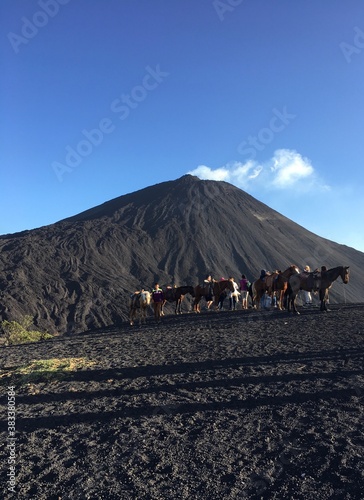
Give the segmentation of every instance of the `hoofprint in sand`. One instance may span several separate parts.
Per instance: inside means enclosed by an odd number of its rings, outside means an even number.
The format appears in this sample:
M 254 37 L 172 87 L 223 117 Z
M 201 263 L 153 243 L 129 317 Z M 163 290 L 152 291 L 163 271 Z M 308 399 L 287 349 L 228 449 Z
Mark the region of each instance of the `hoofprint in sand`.
M 36 381 L 22 386 L 15 383 L 16 425 L 15 458 L 16 462 L 15 495 L 8 491 L 8 449 L 2 448 L 1 479 L 3 498 L 60 499 L 78 498 L 93 499 L 212 499 L 270 498 L 277 499 L 364 499 L 363 457 L 364 453 L 363 415 L 364 391 L 363 362 L 364 350 L 364 305 L 334 305 L 327 314 L 305 309 L 299 317 L 278 311 L 241 311 L 165 317 L 158 327 L 149 317 L 146 325 L 130 327 L 127 323 L 90 333 L 64 337 L 36 344 L 1 348 L 2 401 L 7 402 L 6 373 L 33 360 L 74 357 L 84 358 L 93 363 L 89 368 L 66 373 L 62 380 Z M 3 403 L 1 426 L 2 443 L 8 439 L 7 410 Z

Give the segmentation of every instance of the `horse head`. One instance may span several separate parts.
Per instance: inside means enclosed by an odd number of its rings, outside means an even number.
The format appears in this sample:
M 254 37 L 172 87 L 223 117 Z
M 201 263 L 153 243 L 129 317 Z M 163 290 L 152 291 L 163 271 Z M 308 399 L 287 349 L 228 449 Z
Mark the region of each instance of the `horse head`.
M 342 268 L 341 275 L 340 273 L 343 283 L 346 284 L 349 282 L 349 266 L 343 266 Z
M 289 269 L 290 269 L 292 275 L 293 274 L 298 274 L 300 271 L 298 267 L 299 266 L 293 265 L 291 265 Z

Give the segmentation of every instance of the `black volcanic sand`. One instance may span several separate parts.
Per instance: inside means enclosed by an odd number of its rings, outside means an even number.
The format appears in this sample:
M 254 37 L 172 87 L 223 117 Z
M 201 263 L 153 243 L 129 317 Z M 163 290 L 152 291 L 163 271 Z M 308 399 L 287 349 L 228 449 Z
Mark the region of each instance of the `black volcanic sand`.
M 165 317 L 158 327 L 150 317 L 146 325 L 131 327 L 127 324 L 90 333 L 58 338 L 38 344 L 0 348 L 3 368 L 22 365 L 34 359 L 61 357 L 86 357 L 96 362 L 94 369 L 73 372 L 63 380 L 16 387 L 17 435 L 17 495 L 6 494 L 7 458 L 3 456 L 1 477 L 5 498 L 48 499 L 230 499 L 253 498 L 291 499 L 364 499 L 364 456 L 363 412 L 364 394 L 363 360 L 364 352 L 364 304 L 333 306 L 331 312 L 321 313 L 317 310 L 304 310 L 299 317 L 284 312 L 246 311 L 193 314 Z M 2 443 L 7 437 L 6 418 L 1 423 Z M 6 402 L 6 385 L 1 388 Z M 4 418 L 6 404 L 1 406 Z

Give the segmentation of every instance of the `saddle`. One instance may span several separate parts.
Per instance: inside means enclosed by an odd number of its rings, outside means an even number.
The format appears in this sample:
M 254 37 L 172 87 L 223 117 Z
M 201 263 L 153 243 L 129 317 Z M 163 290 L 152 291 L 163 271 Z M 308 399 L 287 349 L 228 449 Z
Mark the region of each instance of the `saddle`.
M 320 287 L 321 279 L 321 274 L 318 270 L 314 272 L 309 272 L 311 273 L 304 272 L 300 273 L 300 277 L 302 282 L 304 282 L 305 286 L 307 289 L 311 289 L 314 291 L 318 291 Z
M 203 282 L 200 286 L 202 294 L 205 295 L 213 295 L 213 291 L 214 283 L 212 282 L 208 282 L 210 283 Z
M 273 289 L 274 282 L 278 275 L 277 273 L 267 273 L 262 281 L 264 283 L 265 283 L 266 288 L 270 288 Z

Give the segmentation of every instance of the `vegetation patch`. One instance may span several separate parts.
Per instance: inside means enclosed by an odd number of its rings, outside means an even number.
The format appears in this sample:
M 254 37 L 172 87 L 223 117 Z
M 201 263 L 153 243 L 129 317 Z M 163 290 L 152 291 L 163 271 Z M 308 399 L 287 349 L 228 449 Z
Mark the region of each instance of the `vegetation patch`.
M 5 320 L 1 322 L 1 328 L 4 333 L 5 339 L 5 344 L 8 345 L 21 344 L 25 343 L 36 342 L 52 338 L 52 335 L 46 332 L 42 332 L 30 329 L 33 327 L 33 320 L 32 316 L 27 315 L 19 322 L 13 321 L 9 321 Z
M 95 362 L 83 357 L 84 358 L 56 358 L 39 360 L 35 360 L 24 366 L 7 369 L 2 369 L 0 372 L 0 384 L 2 385 L 12 383 L 18 385 L 23 385 L 28 383 L 45 382 L 57 380 L 61 380 L 67 376 L 70 372 L 90 368 L 94 366 Z

